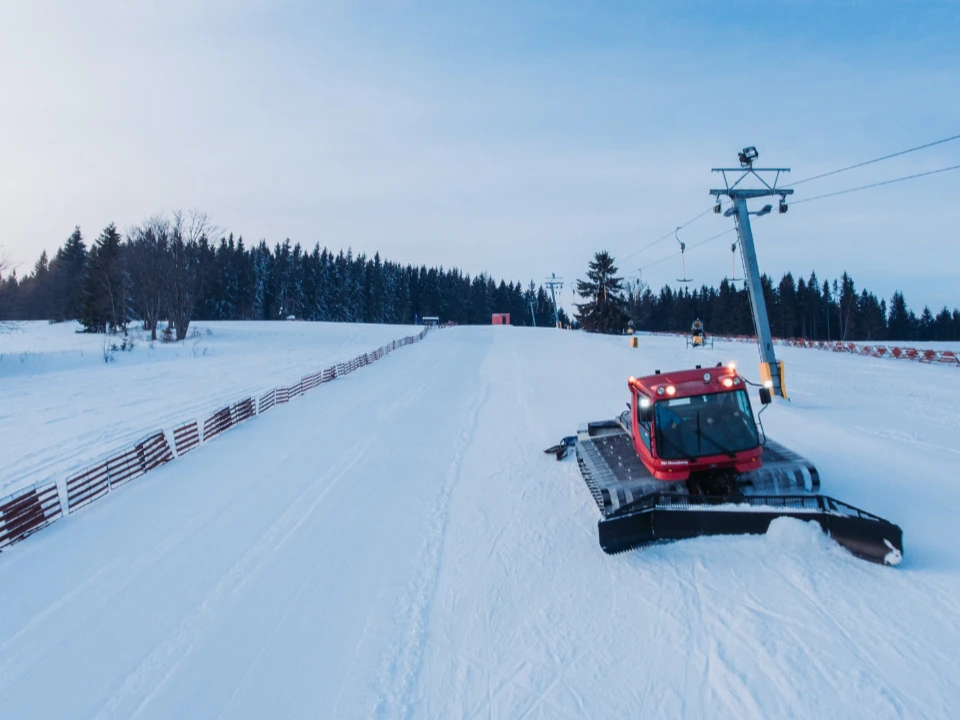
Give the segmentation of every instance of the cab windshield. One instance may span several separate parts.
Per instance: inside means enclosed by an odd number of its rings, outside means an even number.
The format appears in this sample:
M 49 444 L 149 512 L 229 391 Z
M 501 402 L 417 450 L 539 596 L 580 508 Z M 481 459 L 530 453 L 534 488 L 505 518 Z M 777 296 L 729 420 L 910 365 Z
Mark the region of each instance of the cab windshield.
M 664 459 L 692 459 L 703 456 L 725 454 L 730 455 L 757 447 L 759 441 L 748 398 L 744 390 L 661 400 L 655 403 L 655 420 L 658 456 Z

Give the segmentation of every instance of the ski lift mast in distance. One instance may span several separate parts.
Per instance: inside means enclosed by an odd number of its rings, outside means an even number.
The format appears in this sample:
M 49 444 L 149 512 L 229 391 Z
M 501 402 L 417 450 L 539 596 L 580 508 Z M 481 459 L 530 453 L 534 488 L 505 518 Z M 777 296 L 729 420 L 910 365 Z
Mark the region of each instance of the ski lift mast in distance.
M 767 366 L 764 375 L 769 375 L 773 393 L 780 397 L 785 397 L 780 368 L 775 355 L 767 311 L 761 285 L 760 274 L 750 221 L 750 215 L 762 216 L 771 213 L 772 207 L 769 203 L 757 211 L 748 211 L 747 199 L 779 196 L 779 214 L 787 213 L 786 196 L 793 193 L 792 189 L 776 187 L 780 174 L 789 172 L 789 168 L 754 168 L 752 163 L 759 158 L 755 147 L 749 145 L 739 153 L 740 168 L 713 168 L 712 172 L 722 173 L 725 189 L 710 189 L 710 194 L 716 197 L 715 213 L 721 213 L 721 195 L 727 196 L 733 204 L 722 214 L 727 217 L 734 217 L 745 262 L 744 266 L 754 323 L 757 334 L 762 365 Z M 751 176 L 759 180 L 762 186 L 758 188 L 739 187 L 742 181 Z M 775 173 L 772 184 L 768 182 L 759 173 Z M 726 173 L 741 173 L 734 183 L 730 183 Z

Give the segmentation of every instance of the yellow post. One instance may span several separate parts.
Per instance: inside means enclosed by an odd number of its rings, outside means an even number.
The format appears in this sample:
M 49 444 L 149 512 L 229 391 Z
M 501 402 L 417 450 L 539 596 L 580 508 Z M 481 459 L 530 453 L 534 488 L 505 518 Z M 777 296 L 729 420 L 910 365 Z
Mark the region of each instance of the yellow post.
M 775 369 L 772 363 L 760 363 L 760 377 L 763 385 L 768 388 L 773 388 L 773 372 L 777 373 L 782 394 L 784 399 L 789 399 L 786 392 L 785 386 L 784 361 L 777 361 Z
M 630 342 L 630 347 L 633 348 L 638 348 L 639 346 L 639 338 L 635 336 L 631 336 L 629 340 Z

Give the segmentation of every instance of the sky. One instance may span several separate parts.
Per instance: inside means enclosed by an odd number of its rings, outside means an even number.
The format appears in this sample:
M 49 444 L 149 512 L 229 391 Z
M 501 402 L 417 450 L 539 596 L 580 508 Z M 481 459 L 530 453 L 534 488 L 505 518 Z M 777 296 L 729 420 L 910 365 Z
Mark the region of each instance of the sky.
M 719 179 L 710 168 L 736 166 L 739 149 L 756 145 L 763 167 L 789 167 L 788 182 L 960 133 L 960 1 L 862 1 L 484 2 L 238 0 L 3 0 L 0 13 L 0 251 L 23 275 L 43 250 L 52 254 L 79 224 L 88 243 L 111 221 L 124 230 L 156 213 L 197 207 L 244 240 L 347 248 L 404 263 L 438 265 L 525 283 L 555 274 L 567 280 L 559 299 L 570 308 L 572 285 L 597 250 L 619 257 L 620 272 L 657 288 L 682 276 L 674 236 L 637 252 L 706 209 Z M 857 283 L 888 299 L 899 288 L 914 309 L 960 306 L 960 170 L 790 207 L 789 213 L 756 218 L 753 228 L 761 270 L 778 279 L 784 272 L 832 279 L 847 270 Z M 797 187 L 795 200 L 960 163 L 960 140 Z M 693 249 L 693 245 L 732 227 L 731 219 L 709 213 L 679 232 L 693 285 L 716 285 L 730 273 L 732 233 Z

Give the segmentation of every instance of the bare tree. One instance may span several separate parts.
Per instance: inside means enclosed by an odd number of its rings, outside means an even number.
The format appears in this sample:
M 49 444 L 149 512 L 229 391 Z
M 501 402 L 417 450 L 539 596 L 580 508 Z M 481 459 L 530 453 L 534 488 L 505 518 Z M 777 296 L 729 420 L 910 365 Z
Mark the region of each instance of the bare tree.
M 163 311 L 171 274 L 171 264 L 170 241 L 172 231 L 170 222 L 158 213 L 128 231 L 126 252 L 128 269 L 132 288 L 132 302 L 134 311 L 142 322 L 145 330 L 150 330 L 152 340 L 156 340 L 157 326 Z
M 197 209 L 191 209 L 188 217 L 184 218 L 183 212 L 179 210 L 174 212 L 174 226 L 179 227 L 187 243 L 198 243 L 202 240 L 214 238 L 222 232 L 221 228 L 212 223 L 208 214 Z
M 202 265 L 202 250 L 207 244 L 208 238 L 216 236 L 221 230 L 211 223 L 208 215 L 194 208 L 186 218 L 181 210 L 174 211 L 170 238 L 171 256 L 170 277 L 167 289 L 168 305 L 171 319 L 175 328 L 177 341 L 186 337 L 192 313 L 204 284 L 204 269 Z

